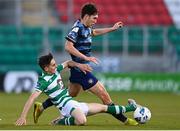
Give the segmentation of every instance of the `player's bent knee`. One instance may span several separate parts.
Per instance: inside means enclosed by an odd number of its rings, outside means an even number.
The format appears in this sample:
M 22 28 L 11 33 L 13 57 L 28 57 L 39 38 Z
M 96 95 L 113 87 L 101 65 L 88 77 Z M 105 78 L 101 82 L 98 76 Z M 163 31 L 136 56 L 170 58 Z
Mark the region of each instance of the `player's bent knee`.
M 77 119 L 76 120 L 76 125 L 85 125 L 87 121 L 86 117 L 81 117 Z

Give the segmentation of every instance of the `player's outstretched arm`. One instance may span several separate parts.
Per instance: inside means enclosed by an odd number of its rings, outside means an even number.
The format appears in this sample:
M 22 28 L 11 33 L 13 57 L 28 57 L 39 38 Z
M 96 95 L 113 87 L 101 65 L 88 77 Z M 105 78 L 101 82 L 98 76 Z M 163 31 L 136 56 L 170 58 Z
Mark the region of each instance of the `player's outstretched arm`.
M 15 125 L 19 126 L 26 125 L 26 119 L 28 112 L 34 101 L 41 93 L 40 91 L 37 91 L 33 92 L 27 101 L 24 107 L 20 117 L 16 120 Z
M 103 28 L 95 29 L 93 31 L 93 36 L 101 35 L 118 29 L 122 27 L 123 27 L 123 23 L 120 21 L 116 23 L 111 27 L 107 28 Z
M 88 57 L 83 54 L 77 50 L 74 46 L 72 42 L 67 40 L 65 44 L 65 50 L 69 53 L 82 59 L 88 61 L 92 62 L 96 64 L 98 64 L 99 63 L 97 58 L 93 57 Z
M 63 63 L 62 64 L 64 68 L 69 67 L 77 67 L 82 71 L 85 73 L 87 72 L 91 72 L 92 70 L 92 69 L 89 65 L 85 64 L 81 64 L 70 60 L 71 61 L 66 61 Z

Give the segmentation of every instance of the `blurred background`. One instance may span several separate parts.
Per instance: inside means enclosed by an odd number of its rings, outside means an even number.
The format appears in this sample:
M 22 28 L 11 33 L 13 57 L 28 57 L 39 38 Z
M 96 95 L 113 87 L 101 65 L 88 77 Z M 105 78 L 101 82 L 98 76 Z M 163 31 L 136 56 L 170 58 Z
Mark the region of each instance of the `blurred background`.
M 92 65 L 100 80 L 106 84 L 108 89 L 113 90 L 129 90 L 133 89 L 146 90 L 179 91 L 180 54 L 180 0 L 0 0 L 0 90 L 8 92 L 18 92 L 31 90 L 37 78 L 37 74 L 41 71 L 37 64 L 37 60 L 38 56 L 49 52 L 53 53 L 58 63 L 59 63 L 70 58 L 68 53 L 64 50 L 65 37 L 75 20 L 79 18 L 80 14 L 81 6 L 87 2 L 92 2 L 96 4 L 99 11 L 99 17 L 98 22 L 95 27 L 111 27 L 116 21 L 121 21 L 125 24 L 123 28 L 105 35 L 94 37 L 92 45 L 93 55 L 101 60 L 99 65 Z M 136 74 L 134 77 L 128 74 Z M 150 73 L 152 75 L 145 76 Z

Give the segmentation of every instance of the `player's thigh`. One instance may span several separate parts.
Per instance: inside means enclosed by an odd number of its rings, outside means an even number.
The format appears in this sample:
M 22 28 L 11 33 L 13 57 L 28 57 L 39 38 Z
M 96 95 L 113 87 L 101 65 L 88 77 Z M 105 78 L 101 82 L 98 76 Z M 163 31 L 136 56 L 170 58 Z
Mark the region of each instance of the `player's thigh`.
M 107 105 L 105 105 L 98 103 L 87 103 L 88 109 L 88 117 L 90 115 L 94 115 L 98 113 L 102 113 L 107 111 Z
M 74 83 L 69 82 L 69 88 L 68 86 L 69 95 L 73 97 L 76 97 L 79 93 L 82 87 L 80 84 Z
M 64 105 L 66 106 L 62 107 L 61 112 L 62 115 L 68 117 L 72 115 L 70 114 L 74 111 L 73 110 L 77 109 L 75 108 L 82 110 L 80 111 L 84 113 L 84 115 L 87 115 L 88 111 L 88 107 L 86 103 L 81 103 L 75 100 L 71 100 L 67 102 L 68 103 Z

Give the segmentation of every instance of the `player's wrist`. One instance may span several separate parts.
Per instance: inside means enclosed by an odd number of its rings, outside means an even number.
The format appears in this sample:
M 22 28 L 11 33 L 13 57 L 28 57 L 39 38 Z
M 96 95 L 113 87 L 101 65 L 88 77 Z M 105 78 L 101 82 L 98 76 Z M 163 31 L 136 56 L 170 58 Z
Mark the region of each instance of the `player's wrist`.
M 88 57 L 86 56 L 84 56 L 83 59 L 87 61 L 88 61 Z
M 115 31 L 116 29 L 117 28 L 111 27 L 110 31 Z
M 24 116 L 20 116 L 20 119 L 24 119 L 25 121 L 26 117 Z
M 81 64 L 79 63 L 77 63 L 76 66 L 77 67 L 79 68 Z

